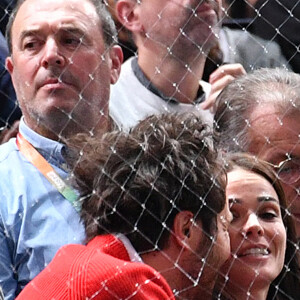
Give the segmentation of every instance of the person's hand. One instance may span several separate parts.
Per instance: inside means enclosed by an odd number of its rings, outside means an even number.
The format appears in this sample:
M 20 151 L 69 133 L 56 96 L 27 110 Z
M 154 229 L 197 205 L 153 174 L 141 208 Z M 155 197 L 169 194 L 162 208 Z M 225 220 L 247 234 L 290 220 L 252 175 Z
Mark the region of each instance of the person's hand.
M 217 97 L 224 88 L 231 82 L 236 78 L 242 75 L 246 74 L 246 72 L 242 65 L 238 63 L 234 64 L 226 64 L 221 66 L 212 73 L 211 74 L 209 78 L 209 82 L 211 85 L 211 91 L 209 95 L 206 99 L 200 106 L 204 109 L 211 109 L 213 113 L 215 110 L 215 102 Z
M 8 141 L 10 138 L 15 137 L 17 136 L 19 129 L 19 125 L 20 121 L 19 120 L 14 122 L 11 128 L 4 129 L 0 134 L 0 144 L 2 144 Z

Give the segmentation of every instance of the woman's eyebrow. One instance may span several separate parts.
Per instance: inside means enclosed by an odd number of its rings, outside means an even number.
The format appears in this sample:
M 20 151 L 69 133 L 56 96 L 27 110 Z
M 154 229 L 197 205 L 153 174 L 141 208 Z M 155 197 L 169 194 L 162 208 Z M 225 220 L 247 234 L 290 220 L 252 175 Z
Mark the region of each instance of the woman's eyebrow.
M 274 202 L 278 203 L 279 202 L 278 199 L 275 198 L 271 196 L 260 196 L 258 197 L 257 198 L 258 202 Z

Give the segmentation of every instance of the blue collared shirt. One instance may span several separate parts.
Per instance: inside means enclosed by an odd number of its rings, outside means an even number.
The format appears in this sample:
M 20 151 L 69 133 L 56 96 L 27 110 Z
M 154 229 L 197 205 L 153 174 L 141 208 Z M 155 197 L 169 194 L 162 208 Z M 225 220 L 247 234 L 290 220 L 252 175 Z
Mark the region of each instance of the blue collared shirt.
M 3 289 L 6 300 L 14 299 L 25 285 L 46 267 L 61 246 L 72 243 L 82 243 L 85 237 L 83 225 L 80 221 L 80 216 L 73 207 L 19 151 L 15 139 L 11 139 L 9 142 L 0 146 L 0 265 L 0 285 Z M 68 178 L 68 172 L 64 169 L 65 163 L 62 153 L 64 145 L 39 135 L 26 126 L 23 120 L 21 120 L 20 129 L 21 134 L 37 149 L 63 179 Z

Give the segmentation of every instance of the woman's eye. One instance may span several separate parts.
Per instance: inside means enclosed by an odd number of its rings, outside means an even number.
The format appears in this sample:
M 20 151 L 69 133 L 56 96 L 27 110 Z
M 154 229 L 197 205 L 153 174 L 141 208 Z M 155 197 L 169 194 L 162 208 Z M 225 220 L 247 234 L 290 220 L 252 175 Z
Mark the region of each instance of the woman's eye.
M 271 220 L 277 217 L 277 214 L 274 212 L 263 212 L 265 213 L 261 213 L 260 216 L 261 218 L 267 220 Z

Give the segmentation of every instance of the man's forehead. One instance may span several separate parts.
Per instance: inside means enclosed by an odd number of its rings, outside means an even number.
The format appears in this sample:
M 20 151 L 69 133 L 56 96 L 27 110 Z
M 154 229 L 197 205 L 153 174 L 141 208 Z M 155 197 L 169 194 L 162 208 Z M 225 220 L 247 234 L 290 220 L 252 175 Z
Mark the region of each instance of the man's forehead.
M 265 117 L 269 117 L 271 118 L 277 115 L 278 115 L 278 110 L 270 103 L 261 103 L 255 107 L 251 113 L 250 118 L 251 123 L 261 119 L 263 120 Z
M 12 30 L 12 35 L 18 38 L 19 34 L 23 34 L 24 31 L 35 31 L 42 27 L 44 28 L 48 27 L 52 30 L 58 30 L 62 27 L 78 27 L 85 31 L 90 31 L 91 27 L 97 26 L 99 21 L 99 17 L 93 4 L 88 0 L 70 0 L 66 1 L 62 0 L 26 0 L 21 6 L 17 13 Z
M 249 135 L 250 145 L 248 150 L 253 153 L 264 159 L 275 161 L 279 160 L 286 156 L 286 153 L 292 153 L 296 149 L 299 153 L 300 149 L 300 123 L 297 117 L 280 112 L 273 108 L 265 106 L 256 109 L 253 112 L 250 119 Z
M 55 15 L 60 16 L 68 14 L 75 16 L 85 16 L 91 18 L 97 18 L 97 14 L 96 9 L 92 2 L 89 0 L 66 0 L 68 1 L 62 0 L 26 0 L 20 7 L 18 11 L 16 16 L 16 20 L 19 19 L 25 18 L 25 19 L 30 17 L 34 20 L 37 16 L 45 14 L 51 14 L 51 16 Z
M 268 133 L 277 140 L 278 134 L 280 138 L 283 134 L 287 138 L 286 134 L 288 131 L 292 135 L 300 135 L 300 124 L 298 114 L 292 114 L 289 112 L 282 111 L 271 104 L 264 104 L 256 107 L 251 113 L 248 121 L 250 128 L 252 127 L 256 129 L 261 133 Z

